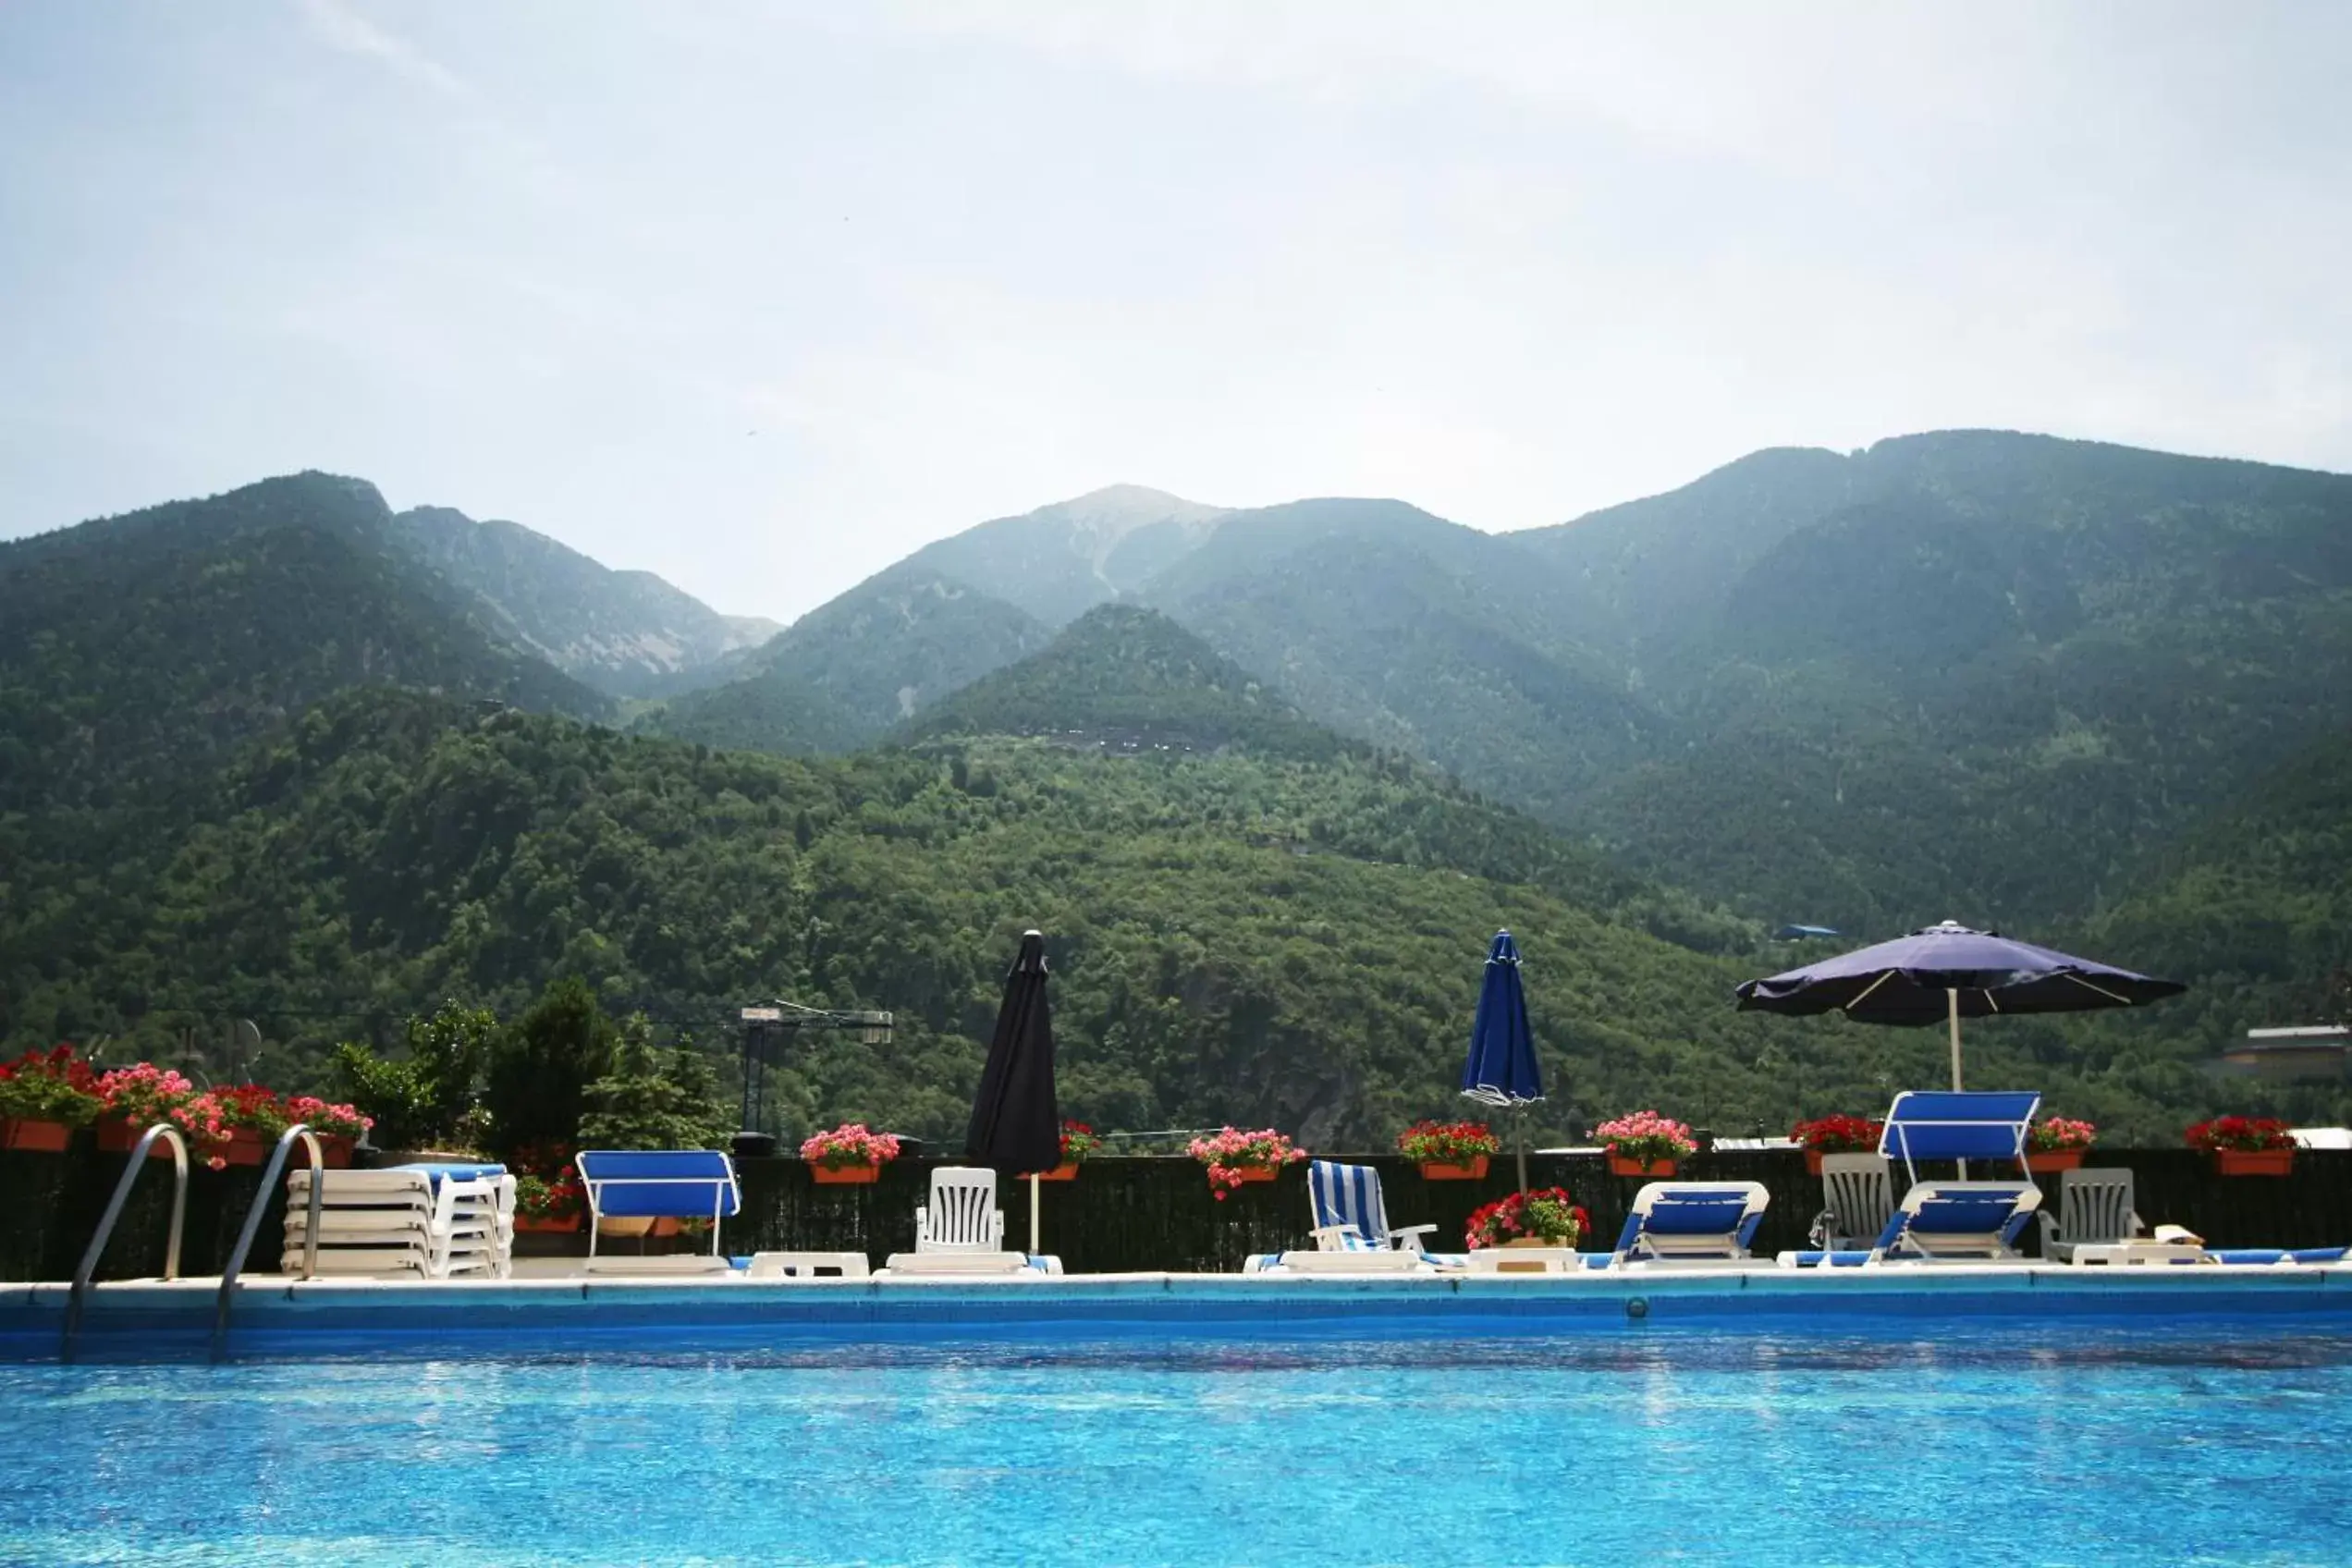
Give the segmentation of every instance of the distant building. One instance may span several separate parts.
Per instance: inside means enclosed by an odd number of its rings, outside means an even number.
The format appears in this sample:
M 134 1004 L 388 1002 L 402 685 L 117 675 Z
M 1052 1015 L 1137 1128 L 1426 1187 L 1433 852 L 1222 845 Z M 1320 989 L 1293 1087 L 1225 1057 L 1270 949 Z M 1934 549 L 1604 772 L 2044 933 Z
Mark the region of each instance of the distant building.
M 2272 1081 L 2324 1081 L 2343 1079 L 2347 1052 L 2352 1052 L 2352 1024 L 2324 1024 L 2250 1029 L 2244 1042 L 2224 1051 L 2221 1065 L 2225 1072 Z

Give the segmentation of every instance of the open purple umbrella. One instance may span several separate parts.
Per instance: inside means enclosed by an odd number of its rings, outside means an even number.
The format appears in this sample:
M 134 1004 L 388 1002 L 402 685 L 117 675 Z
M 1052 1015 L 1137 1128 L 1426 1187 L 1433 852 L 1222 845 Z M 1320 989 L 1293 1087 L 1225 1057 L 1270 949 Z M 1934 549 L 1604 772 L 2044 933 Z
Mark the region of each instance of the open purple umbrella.
M 1946 922 L 1900 937 L 1737 987 L 1738 1008 L 1800 1015 L 1839 1011 L 1861 1022 L 1903 1026 L 1949 1023 L 1954 1090 L 1961 1089 L 1960 1018 L 2136 1006 L 2182 993 L 2186 986 Z

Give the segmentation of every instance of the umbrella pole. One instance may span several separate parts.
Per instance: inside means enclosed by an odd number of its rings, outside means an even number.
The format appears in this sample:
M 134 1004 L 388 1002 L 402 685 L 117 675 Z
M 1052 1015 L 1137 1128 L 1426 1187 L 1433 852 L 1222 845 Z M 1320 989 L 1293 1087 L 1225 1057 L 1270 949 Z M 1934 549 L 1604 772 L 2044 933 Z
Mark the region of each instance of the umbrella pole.
M 1525 1112 L 1523 1108 L 1515 1111 L 1513 1117 L 1515 1138 L 1518 1189 L 1523 1195 L 1528 1189 L 1528 1181 L 1526 1164 L 1526 1144 L 1524 1121 Z
M 1030 1207 L 1029 1252 L 1033 1257 L 1039 1253 L 1040 1225 L 1039 1215 L 1041 1177 L 1039 1173 L 1032 1172 L 1029 1179 L 1031 1202 Z
M 1956 988 L 1947 988 L 1952 1085 L 1954 1092 L 1960 1092 L 1963 1086 L 1962 1076 L 1958 992 Z M 1962 1159 L 1956 1162 L 1959 1180 L 1967 1180 L 1967 1162 Z
M 1962 1077 L 1960 1022 L 1957 989 L 1947 989 L 1952 1081 L 1952 1086 L 1954 1092 L 1962 1091 Z

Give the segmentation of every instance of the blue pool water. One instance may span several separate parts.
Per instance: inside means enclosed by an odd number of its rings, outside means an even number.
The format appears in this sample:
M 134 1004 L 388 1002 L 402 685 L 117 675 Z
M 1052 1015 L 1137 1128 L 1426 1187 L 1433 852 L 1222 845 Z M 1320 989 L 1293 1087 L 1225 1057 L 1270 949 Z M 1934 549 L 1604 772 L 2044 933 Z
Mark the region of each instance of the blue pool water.
M 1429 1563 L 1715 1564 L 2352 1563 L 2352 1340 L 2250 1324 L 2186 1341 L 2088 1325 L 1973 1336 L 1767 1337 L 1703 1330 L 1460 1345 L 1419 1341 L 699 1351 L 690 1354 L 118 1366 L 0 1366 L 0 1562 L 138 1562 Z

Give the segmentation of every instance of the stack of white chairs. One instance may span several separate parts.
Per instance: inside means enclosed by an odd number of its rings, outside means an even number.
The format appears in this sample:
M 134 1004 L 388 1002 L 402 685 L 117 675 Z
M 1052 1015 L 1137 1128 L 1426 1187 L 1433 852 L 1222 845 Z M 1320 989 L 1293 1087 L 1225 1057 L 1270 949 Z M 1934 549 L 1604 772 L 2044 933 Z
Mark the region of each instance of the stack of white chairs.
M 366 1170 L 334 1170 L 319 1173 L 321 1207 L 315 1269 L 317 1275 L 409 1276 L 435 1280 L 472 1276 L 507 1278 L 511 1271 L 515 1178 L 493 1166 L 464 1175 L 418 1167 Z M 280 1270 L 290 1275 L 303 1272 L 308 1251 L 311 1171 L 304 1168 L 290 1174 Z

